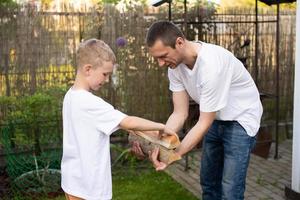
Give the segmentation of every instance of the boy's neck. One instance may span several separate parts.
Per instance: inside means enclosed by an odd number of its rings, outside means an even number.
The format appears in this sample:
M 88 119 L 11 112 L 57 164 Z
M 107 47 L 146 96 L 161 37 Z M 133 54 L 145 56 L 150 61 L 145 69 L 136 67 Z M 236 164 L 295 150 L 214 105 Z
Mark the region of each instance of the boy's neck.
M 81 90 L 81 89 L 83 90 L 90 91 L 90 89 L 86 81 L 80 74 L 81 73 L 77 73 L 74 83 L 72 88 L 76 90 Z

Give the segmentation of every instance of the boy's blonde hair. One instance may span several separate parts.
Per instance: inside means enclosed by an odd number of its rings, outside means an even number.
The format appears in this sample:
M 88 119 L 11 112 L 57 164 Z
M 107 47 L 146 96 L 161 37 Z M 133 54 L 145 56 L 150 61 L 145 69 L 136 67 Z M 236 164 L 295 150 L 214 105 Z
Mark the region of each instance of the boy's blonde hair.
M 109 62 L 109 61 L 113 63 L 114 64 L 116 63 L 116 59 L 115 55 L 112 50 L 104 41 L 96 39 L 90 39 L 80 43 L 78 50 L 77 48 L 76 59 L 77 67 L 80 68 L 87 64 L 89 64 L 93 66 L 94 67 L 98 67 L 102 65 L 103 61 Z

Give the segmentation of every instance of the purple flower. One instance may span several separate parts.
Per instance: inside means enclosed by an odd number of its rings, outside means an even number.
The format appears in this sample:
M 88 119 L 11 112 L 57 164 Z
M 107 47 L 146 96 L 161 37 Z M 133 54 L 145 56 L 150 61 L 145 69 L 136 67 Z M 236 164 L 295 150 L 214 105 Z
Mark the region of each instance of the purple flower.
M 127 43 L 126 39 L 122 37 L 118 37 L 116 40 L 116 45 L 119 47 L 124 47 Z

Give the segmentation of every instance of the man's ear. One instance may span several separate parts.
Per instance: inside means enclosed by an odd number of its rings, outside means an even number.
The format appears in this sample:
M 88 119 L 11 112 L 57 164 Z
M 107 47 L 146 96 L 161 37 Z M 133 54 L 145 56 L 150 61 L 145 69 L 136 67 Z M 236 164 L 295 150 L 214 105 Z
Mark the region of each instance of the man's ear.
M 84 74 L 88 76 L 89 74 L 90 76 L 90 72 L 92 68 L 92 66 L 93 65 L 87 64 L 83 66 L 82 69 Z
M 178 37 L 176 40 L 176 42 L 175 47 L 179 47 L 177 48 L 183 47 L 184 43 L 185 43 L 185 39 L 181 37 Z

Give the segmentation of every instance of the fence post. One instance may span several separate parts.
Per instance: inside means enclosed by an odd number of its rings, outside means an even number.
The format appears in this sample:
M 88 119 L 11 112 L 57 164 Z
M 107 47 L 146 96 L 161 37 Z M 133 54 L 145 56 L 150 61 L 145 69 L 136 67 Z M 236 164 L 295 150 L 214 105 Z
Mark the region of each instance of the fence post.
M 300 118 L 300 107 L 299 103 L 300 95 L 299 87 L 300 79 L 300 60 L 299 56 L 300 48 L 300 32 L 299 34 L 300 28 L 300 1 L 298 0 L 297 3 L 296 27 L 296 51 L 295 66 L 294 97 L 294 113 L 293 144 L 293 154 L 292 175 L 292 189 L 297 192 L 300 193 L 300 145 L 299 147 L 300 139 L 300 126 L 298 122 Z
M 10 84 L 9 79 L 9 58 L 8 54 L 5 54 L 4 57 L 4 63 L 5 61 L 4 68 L 5 79 L 6 89 L 6 96 L 10 96 L 11 94 Z
M 8 129 L 7 129 L 9 132 L 9 136 L 11 148 L 14 149 L 15 147 L 15 143 L 14 139 L 15 135 L 14 132 L 15 134 L 15 127 L 13 123 L 11 122 L 9 122 L 8 127 Z
M 300 107 L 299 103 L 300 97 L 300 92 L 299 88 L 300 80 L 300 59 L 298 55 L 299 55 L 300 49 L 300 32 L 299 34 L 300 28 L 300 0 L 297 0 L 297 4 L 296 27 L 296 51 L 295 56 L 296 54 L 295 63 L 295 69 L 294 92 L 294 112 L 293 135 L 293 140 L 292 163 L 292 175 L 291 179 L 292 179 L 291 187 L 287 186 L 286 185 L 285 191 L 286 198 L 292 200 L 300 199 L 300 145 L 299 147 L 300 139 L 300 125 L 298 122 L 300 118 Z

